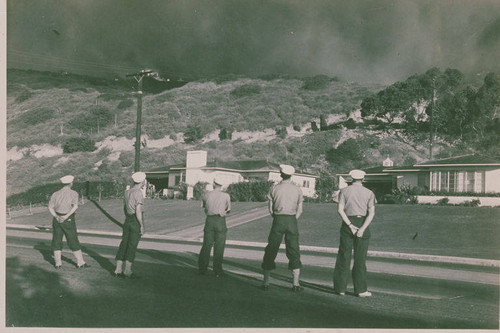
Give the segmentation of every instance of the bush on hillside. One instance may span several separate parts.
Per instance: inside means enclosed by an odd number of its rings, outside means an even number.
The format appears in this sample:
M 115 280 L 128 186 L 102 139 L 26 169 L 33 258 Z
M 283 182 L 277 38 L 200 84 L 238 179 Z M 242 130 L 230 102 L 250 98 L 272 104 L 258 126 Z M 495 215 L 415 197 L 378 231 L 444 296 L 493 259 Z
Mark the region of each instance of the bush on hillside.
M 134 105 L 134 104 L 133 100 L 129 99 L 125 99 L 120 102 L 117 107 L 119 110 L 123 110 L 128 108 Z
M 302 87 L 301 88 L 305 90 L 317 90 L 327 88 L 330 82 L 330 78 L 328 76 L 324 75 L 317 75 L 312 77 L 304 79 L 304 83 Z
M 347 160 L 351 161 L 356 162 L 362 161 L 364 157 L 363 154 L 363 149 L 360 143 L 356 140 L 351 138 L 352 139 L 348 139 L 342 143 L 336 148 L 332 148 L 328 150 L 325 157 L 327 161 L 333 164 L 340 164 L 344 161 Z
M 188 125 L 185 132 L 184 133 L 184 139 L 185 143 L 194 143 L 202 139 L 204 135 L 203 134 L 201 127 L 198 125 Z
M 21 103 L 29 99 L 33 96 L 33 94 L 32 92 L 28 90 L 24 90 L 16 99 L 15 101 L 18 103 Z
M 38 108 L 26 112 L 22 114 L 21 114 L 19 119 L 24 123 L 30 125 L 35 125 L 41 123 L 43 123 L 49 120 L 53 119 L 54 113 L 55 113 L 53 109 L 43 108 Z
M 230 196 L 232 201 L 238 201 L 247 202 L 251 201 L 256 202 L 263 202 L 267 200 L 267 195 L 273 183 L 269 181 L 256 181 L 252 182 L 242 182 L 228 185 L 227 192 Z
M 104 128 L 114 122 L 114 114 L 105 107 L 103 106 L 95 106 L 87 112 L 76 117 L 69 121 L 69 125 L 74 128 L 86 133 L 90 132 L 92 129 L 97 133 L 97 128 Z
M 243 85 L 238 87 L 234 89 L 230 92 L 230 96 L 238 98 L 243 97 L 255 95 L 259 94 L 261 92 L 261 88 L 259 85 L 255 84 L 245 84 Z
M 63 145 L 63 153 L 85 152 L 91 152 L 96 150 L 96 148 L 95 141 L 90 138 L 86 137 L 75 137 L 67 139 Z

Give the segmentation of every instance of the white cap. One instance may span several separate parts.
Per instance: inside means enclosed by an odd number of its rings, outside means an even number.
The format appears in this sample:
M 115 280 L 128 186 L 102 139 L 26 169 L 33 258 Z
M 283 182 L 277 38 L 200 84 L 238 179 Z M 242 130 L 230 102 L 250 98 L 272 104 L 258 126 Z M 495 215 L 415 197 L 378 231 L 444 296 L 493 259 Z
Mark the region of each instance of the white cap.
M 132 173 L 132 178 L 135 183 L 140 183 L 146 179 L 146 174 L 143 172 L 137 172 L 133 174 Z
M 224 182 L 223 182 L 221 177 L 218 175 L 217 174 L 214 178 L 213 182 L 215 182 L 213 183 L 221 186 L 225 185 L 224 184 Z
M 295 172 L 295 171 L 294 167 L 285 164 L 281 164 L 280 167 L 280 172 L 286 175 L 290 175 L 290 176 L 294 174 Z
M 349 177 L 350 175 L 352 179 L 361 180 L 359 179 L 364 179 L 364 178 L 366 174 L 364 171 L 360 170 L 353 170 L 349 172 Z
M 75 177 L 71 175 L 67 175 L 65 176 L 60 178 L 61 183 L 65 184 L 69 184 L 73 182 L 74 178 Z

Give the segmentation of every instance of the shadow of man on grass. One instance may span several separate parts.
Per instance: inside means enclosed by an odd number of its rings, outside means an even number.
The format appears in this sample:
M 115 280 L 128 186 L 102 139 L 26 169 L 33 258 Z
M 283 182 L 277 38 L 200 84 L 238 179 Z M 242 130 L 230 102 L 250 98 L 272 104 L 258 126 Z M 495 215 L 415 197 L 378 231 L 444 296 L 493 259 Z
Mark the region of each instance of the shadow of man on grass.
M 112 222 L 121 228 L 123 228 L 123 223 L 119 221 L 116 219 L 111 215 L 96 201 L 92 199 L 90 199 L 90 201 Z

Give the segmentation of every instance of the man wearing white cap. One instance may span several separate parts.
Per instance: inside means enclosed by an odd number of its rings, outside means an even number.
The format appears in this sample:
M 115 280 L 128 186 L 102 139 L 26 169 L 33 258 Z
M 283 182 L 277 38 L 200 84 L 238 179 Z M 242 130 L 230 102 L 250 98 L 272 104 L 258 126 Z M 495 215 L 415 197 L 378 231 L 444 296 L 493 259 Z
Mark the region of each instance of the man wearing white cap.
M 229 194 L 222 192 L 223 183 L 219 176 L 214 178 L 214 189 L 203 196 L 202 201 L 202 207 L 204 207 L 206 218 L 204 230 L 204 238 L 198 261 L 199 271 L 200 275 L 205 275 L 208 267 L 212 246 L 214 247 L 213 264 L 213 270 L 216 277 L 221 277 L 223 274 L 222 264 L 227 232 L 226 219 L 226 215 L 231 211 L 231 204 Z
M 74 178 L 71 174 L 60 178 L 61 183 L 64 184 L 63 188 L 52 194 L 48 205 L 48 209 L 53 218 L 53 234 L 51 247 L 54 253 L 55 268 L 59 270 L 62 266 L 62 256 L 63 236 L 65 236 L 69 247 L 72 251 L 77 261 L 77 268 L 84 268 L 91 267 L 84 261 L 78 237 L 75 219 L 75 212 L 78 208 L 78 193 L 71 189 Z
M 365 176 L 365 172 L 361 170 L 352 170 L 349 174 L 353 181 L 352 185 L 342 189 L 339 196 L 338 211 L 343 221 L 340 233 L 340 243 L 334 273 L 334 291 L 338 294 L 344 296 L 346 290 L 352 252 L 354 247 L 354 265 L 352 271 L 352 276 L 355 294 L 360 297 L 369 297 L 373 295 L 367 290 L 366 273 L 366 260 L 370 235 L 371 235 L 369 226 L 374 217 L 376 200 L 373 192 L 362 185 L 362 182 Z
M 145 233 L 144 220 L 143 214 L 144 208 L 144 200 L 143 189 L 146 185 L 146 174 L 143 172 L 137 172 L 132 175 L 134 183 L 133 187 L 125 191 L 124 198 L 124 210 L 126 217 L 122 230 L 122 237 L 116 257 L 116 268 L 113 276 L 121 278 L 123 277 L 135 279 L 140 277 L 132 272 L 132 265 L 135 259 L 136 251 L 141 235 Z M 122 268 L 125 262 L 125 269 Z
M 273 187 L 268 195 L 269 205 L 269 211 L 273 218 L 273 222 L 261 267 L 264 269 L 264 279 L 262 289 L 267 290 L 269 286 L 270 271 L 276 268 L 275 261 L 284 234 L 285 236 L 286 254 L 289 261 L 288 268 L 292 271 L 293 277 L 292 291 L 297 292 L 303 290 L 299 283 L 301 263 L 300 259 L 299 236 L 297 220 L 302 213 L 303 195 L 301 189 L 291 181 L 291 176 L 295 173 L 295 169 L 289 165 L 281 164 L 280 170 L 282 181 Z

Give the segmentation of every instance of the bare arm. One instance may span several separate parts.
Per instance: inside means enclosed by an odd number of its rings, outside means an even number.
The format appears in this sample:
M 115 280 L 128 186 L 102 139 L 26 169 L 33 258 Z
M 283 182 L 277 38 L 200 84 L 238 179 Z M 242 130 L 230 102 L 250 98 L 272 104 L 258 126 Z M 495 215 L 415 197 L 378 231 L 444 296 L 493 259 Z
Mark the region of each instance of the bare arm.
M 345 224 L 350 228 L 353 234 L 354 234 L 359 231 L 358 230 L 359 228 L 353 225 L 346 214 L 344 210 L 345 205 L 343 201 L 341 199 L 338 204 L 338 212 L 342 219 Z
M 268 202 L 268 209 L 271 216 L 273 215 L 273 204 L 272 200 L 269 199 Z
M 303 211 L 303 202 L 301 201 L 298 205 L 296 215 L 296 219 L 298 219 L 301 215 Z
M 368 209 L 368 214 L 363 224 L 359 229 L 357 235 L 358 237 L 362 237 L 364 233 L 364 232 L 368 227 L 372 221 L 374 217 L 375 213 L 375 206 L 373 206 Z
M 138 221 L 140 225 L 140 233 L 143 234 L 145 233 L 145 229 L 143 215 L 142 204 L 138 204 L 136 207 L 136 216 Z
M 72 215 L 78 208 L 78 204 L 73 204 L 71 209 L 68 213 L 61 217 L 63 223 L 63 221 L 64 221 Z

